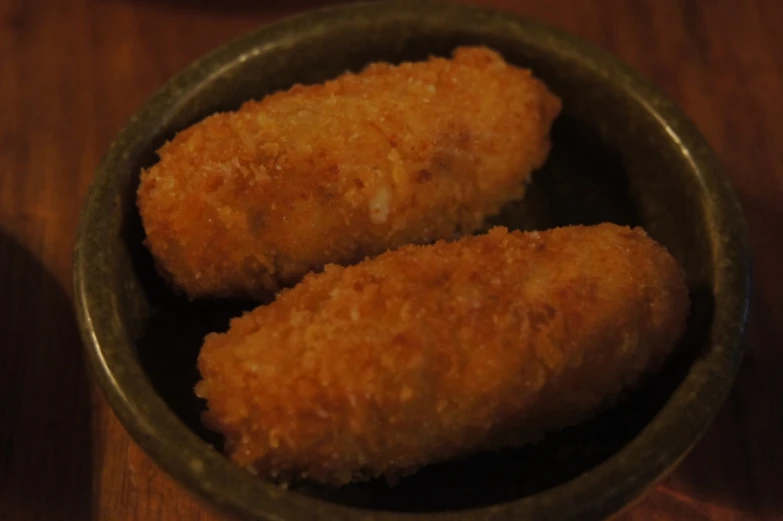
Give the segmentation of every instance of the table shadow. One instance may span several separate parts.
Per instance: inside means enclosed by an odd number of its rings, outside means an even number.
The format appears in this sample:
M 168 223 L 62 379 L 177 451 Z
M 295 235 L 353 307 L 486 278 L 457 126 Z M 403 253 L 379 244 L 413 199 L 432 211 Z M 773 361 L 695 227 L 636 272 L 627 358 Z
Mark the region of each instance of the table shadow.
M 59 283 L 26 248 L 13 238 L 0 231 L 0 285 L 4 294 L 0 304 L 0 444 L 0 519 L 56 519 L 64 521 L 92 519 L 92 473 L 90 393 L 81 344 L 70 299 Z

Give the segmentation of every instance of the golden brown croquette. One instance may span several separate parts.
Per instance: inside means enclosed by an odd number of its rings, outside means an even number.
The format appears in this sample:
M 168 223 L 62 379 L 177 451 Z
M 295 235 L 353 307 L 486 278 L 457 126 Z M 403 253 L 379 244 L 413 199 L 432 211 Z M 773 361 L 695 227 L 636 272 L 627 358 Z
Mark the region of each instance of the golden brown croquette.
M 237 112 L 215 114 L 185 130 L 159 150 L 159 162 L 142 173 L 137 200 L 148 244 L 162 275 L 192 298 L 206 296 L 257 296 L 297 282 L 310 270 L 320 271 L 326 263 L 351 263 L 409 243 L 425 243 L 477 230 L 486 216 L 496 213 L 503 204 L 522 196 L 525 179 L 545 161 L 550 147 L 549 128 L 560 110 L 560 101 L 529 71 L 509 65 L 498 54 L 483 47 L 457 48 L 452 59 L 438 58 L 395 66 L 376 62 L 358 74 L 348 73 L 320 85 L 300 86 L 244 104 Z
M 540 439 L 546 432 L 585 421 L 658 368 L 684 330 L 689 307 L 686 283 L 675 259 L 641 230 L 606 224 L 590 227 L 573 226 L 542 232 L 521 233 L 495 227 L 489 234 L 426 246 L 406 246 L 351 267 L 327 266 L 323 273 L 308 275 L 298 286 L 280 293 L 276 301 L 232 321 L 228 333 L 208 335 L 198 361 L 202 379 L 195 391 L 209 403 L 205 421 L 225 435 L 227 452 L 235 462 L 269 478 L 281 480 L 305 478 L 336 485 L 383 475 L 393 477 L 436 462 L 482 450 L 518 445 Z

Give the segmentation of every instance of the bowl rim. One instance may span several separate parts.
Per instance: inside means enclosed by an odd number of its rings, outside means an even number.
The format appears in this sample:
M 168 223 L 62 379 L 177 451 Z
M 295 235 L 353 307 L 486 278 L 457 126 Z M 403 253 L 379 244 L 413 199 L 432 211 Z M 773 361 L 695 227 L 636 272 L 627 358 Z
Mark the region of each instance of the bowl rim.
M 564 32 L 528 18 L 489 8 L 443 3 L 401 0 L 357 3 L 314 10 L 261 27 L 223 45 L 194 61 L 166 83 L 128 122 L 111 145 L 100 164 L 88 192 L 75 242 L 73 266 L 74 300 L 78 322 L 89 363 L 107 401 L 133 439 L 163 468 L 191 491 L 233 513 L 245 517 L 269 520 L 331 518 L 346 520 L 443 520 L 528 518 L 601 519 L 623 508 L 672 469 L 702 436 L 725 401 L 736 377 L 743 351 L 742 338 L 749 308 L 751 261 L 746 227 L 739 202 L 711 147 L 680 109 L 645 79 L 605 51 Z M 592 74 L 609 75 L 665 130 L 689 163 L 704 194 L 708 195 L 707 218 L 716 229 L 713 257 L 728 260 L 714 267 L 715 287 L 728 288 L 730 297 L 716 302 L 710 352 L 696 362 L 663 409 L 634 439 L 605 461 L 575 479 L 518 500 L 471 509 L 422 513 L 383 511 L 340 505 L 272 485 L 237 467 L 187 428 L 159 397 L 144 374 L 133 345 L 121 323 L 112 322 L 106 310 L 111 294 L 92 262 L 103 254 L 104 243 L 96 238 L 95 230 L 111 234 L 103 217 L 103 208 L 113 196 L 111 181 L 115 167 L 130 155 L 140 143 L 138 135 L 164 111 L 173 111 L 179 103 L 170 93 L 185 93 L 209 77 L 260 46 L 278 44 L 288 35 L 348 17 L 375 17 L 402 22 L 415 18 L 453 16 L 470 16 L 476 24 L 503 24 L 524 45 L 537 45 L 576 62 Z M 685 408 L 685 396 L 702 405 L 694 410 Z M 647 445 L 668 447 L 664 453 L 644 450 Z M 632 461 L 633 473 L 625 469 Z

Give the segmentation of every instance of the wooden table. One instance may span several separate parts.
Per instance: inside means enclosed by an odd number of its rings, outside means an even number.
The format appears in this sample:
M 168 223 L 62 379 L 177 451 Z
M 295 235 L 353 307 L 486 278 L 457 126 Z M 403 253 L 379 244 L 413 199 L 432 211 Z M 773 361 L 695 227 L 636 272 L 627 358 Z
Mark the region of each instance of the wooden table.
M 129 438 L 86 375 L 71 302 L 71 250 L 81 203 L 101 154 L 126 120 L 169 76 L 212 47 L 261 24 L 316 5 L 317 1 L 57 0 L 0 0 L 0 290 L 0 517 L 10 520 L 210 520 L 215 519 L 147 458 Z M 748 352 L 733 394 L 708 435 L 672 475 L 620 518 L 624 520 L 783 520 L 783 325 L 783 277 L 777 263 L 783 258 L 783 2 L 776 0 L 547 0 L 496 0 L 483 3 L 530 15 L 604 46 L 649 76 L 686 110 L 717 150 L 741 195 L 749 222 L 756 267 L 753 315 L 747 337 Z

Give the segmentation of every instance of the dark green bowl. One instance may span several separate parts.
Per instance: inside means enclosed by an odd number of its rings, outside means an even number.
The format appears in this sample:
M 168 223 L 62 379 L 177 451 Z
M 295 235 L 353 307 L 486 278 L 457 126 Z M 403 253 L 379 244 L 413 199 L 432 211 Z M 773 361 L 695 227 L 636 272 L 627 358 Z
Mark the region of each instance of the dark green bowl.
M 510 519 L 598 519 L 619 510 L 674 466 L 705 431 L 727 396 L 742 358 L 741 340 L 748 304 L 750 263 L 743 219 L 738 203 L 709 146 L 675 106 L 641 78 L 603 52 L 562 33 L 504 13 L 452 5 L 384 2 L 323 10 L 266 27 L 226 45 L 194 63 L 162 88 L 131 120 L 112 145 L 97 172 L 87 200 L 76 245 L 74 273 L 78 316 L 92 366 L 111 406 L 133 437 L 160 465 L 198 495 L 242 517 L 271 520 Z M 554 150 L 546 168 L 536 174 L 525 202 L 508 207 L 495 221 L 519 228 L 544 228 L 559 225 L 608 221 L 640 225 L 669 248 L 686 269 L 693 305 L 689 329 L 678 350 L 663 370 L 627 401 L 586 424 L 558 432 L 536 446 L 490 454 L 428 467 L 391 490 L 381 481 L 332 490 L 311 486 L 285 491 L 236 467 L 217 450 L 222 440 L 199 425 L 202 404 L 191 392 L 197 377 L 195 361 L 204 333 L 225 328 L 228 318 L 251 304 L 232 302 L 187 303 L 170 294 L 154 272 L 134 201 L 140 168 L 155 162 L 155 149 L 181 129 L 215 111 L 235 108 L 243 101 L 300 83 L 319 82 L 378 59 L 395 62 L 448 54 L 458 44 L 486 44 L 502 52 L 510 62 L 532 68 L 564 101 L 564 112 L 553 129 Z

